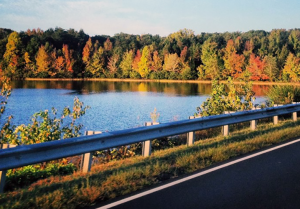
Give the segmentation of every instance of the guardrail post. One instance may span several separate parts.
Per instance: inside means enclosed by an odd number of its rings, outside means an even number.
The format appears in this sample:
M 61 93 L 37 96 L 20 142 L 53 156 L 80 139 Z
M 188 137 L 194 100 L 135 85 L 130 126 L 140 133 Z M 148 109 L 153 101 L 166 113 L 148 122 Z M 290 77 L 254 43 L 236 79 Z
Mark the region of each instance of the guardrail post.
M 187 135 L 187 146 L 192 146 L 194 144 L 195 138 L 195 132 L 188 132 Z M 197 117 L 193 116 L 189 116 L 189 119 L 193 119 L 201 117 L 199 116 Z
M 293 121 L 297 121 L 297 112 L 293 112 L 292 115 L 292 119 Z M 293 102 L 293 104 L 297 104 L 297 102 Z
M 259 120 L 251 120 L 250 123 L 250 128 L 251 130 L 255 130 L 257 127 L 257 121 Z M 254 108 L 256 107 L 252 108 L 252 110 L 256 110 L 261 108 Z
M 195 136 L 195 132 L 188 132 L 187 135 L 187 146 L 192 146 L 194 143 Z M 193 119 L 196 117 L 194 116 L 189 116 L 189 119 Z
M 148 141 L 144 141 L 142 144 L 142 156 L 145 157 L 149 157 L 151 154 L 151 140 L 146 140 Z M 146 122 L 145 125 L 146 126 L 156 125 L 160 123 L 156 122 Z
M 250 128 L 251 130 L 255 130 L 257 126 L 257 120 L 253 120 L 251 121 L 250 122 Z
M 223 136 L 228 136 L 229 134 L 229 125 L 224 125 L 223 127 L 222 125 L 222 130 Z M 236 113 L 234 111 L 225 111 L 224 114 Z
M 278 124 L 278 116 L 273 116 L 273 123 L 274 125 Z M 281 106 L 283 105 L 274 104 L 274 107 Z
M 4 171 L 0 171 L 0 194 L 3 193 L 4 188 L 5 184 L 7 170 L 2 170 Z M 16 147 L 16 145 L 4 144 L 1 145 L 0 143 L 0 149 L 3 149 Z
M 90 152 L 88 153 L 82 154 L 81 162 L 81 166 L 80 167 L 82 172 L 85 173 L 90 172 L 92 163 L 92 153 Z M 100 134 L 103 132 L 97 131 L 86 131 L 85 134 L 86 135 Z

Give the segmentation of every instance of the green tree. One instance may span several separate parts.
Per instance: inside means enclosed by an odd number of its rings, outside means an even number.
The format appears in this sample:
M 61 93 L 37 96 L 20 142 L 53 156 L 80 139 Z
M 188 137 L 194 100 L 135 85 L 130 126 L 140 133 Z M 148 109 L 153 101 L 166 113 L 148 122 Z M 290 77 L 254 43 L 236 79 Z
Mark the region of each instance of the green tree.
M 213 79 L 220 78 L 221 68 L 221 60 L 218 54 L 218 50 L 217 48 L 218 44 L 209 40 L 205 41 L 202 47 L 202 53 L 201 58 L 203 65 L 197 69 L 202 71 L 206 79 Z
M 270 55 L 266 56 L 265 55 L 264 60 L 265 66 L 264 71 L 267 76 L 268 76 L 270 81 L 274 81 L 279 80 L 279 74 L 280 72 L 277 66 L 277 62 L 276 57 L 274 57 Z
M 120 64 L 120 67 L 122 71 L 122 77 L 127 78 L 129 78 L 130 74 L 131 73 L 133 69 L 132 70 L 133 57 L 134 55 L 132 50 L 125 52 L 122 58 L 122 60 Z
M 289 38 L 289 42 L 293 49 L 294 53 L 297 57 L 300 57 L 300 30 L 292 30 L 290 34 L 288 40 Z
M 105 76 L 106 72 L 104 66 L 104 51 L 102 47 L 99 47 L 99 48 L 93 55 L 89 65 L 86 68 L 86 73 L 88 77 L 98 77 Z

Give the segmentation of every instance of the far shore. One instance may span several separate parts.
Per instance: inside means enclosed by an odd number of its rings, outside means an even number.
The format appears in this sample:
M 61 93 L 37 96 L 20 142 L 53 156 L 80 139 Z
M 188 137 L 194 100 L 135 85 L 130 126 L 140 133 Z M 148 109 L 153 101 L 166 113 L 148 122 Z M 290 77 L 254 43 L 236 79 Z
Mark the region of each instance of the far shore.
M 213 82 L 210 80 L 170 80 L 164 79 L 160 80 L 150 79 L 130 79 L 110 78 L 26 78 L 23 80 L 32 81 L 103 81 L 124 82 L 150 82 L 171 83 L 197 83 L 210 84 Z M 289 85 L 300 86 L 300 83 L 295 83 L 279 82 L 259 81 L 252 81 L 253 86 L 254 85 Z M 243 84 L 246 82 L 242 81 L 233 81 L 235 85 L 236 84 Z M 228 81 L 224 80 L 220 82 L 223 83 L 228 83 L 226 82 Z

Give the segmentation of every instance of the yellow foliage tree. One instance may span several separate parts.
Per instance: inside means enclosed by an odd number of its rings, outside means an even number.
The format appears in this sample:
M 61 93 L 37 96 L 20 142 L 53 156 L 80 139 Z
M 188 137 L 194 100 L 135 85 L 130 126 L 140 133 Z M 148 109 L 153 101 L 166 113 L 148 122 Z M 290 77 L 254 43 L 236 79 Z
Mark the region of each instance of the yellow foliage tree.
M 149 61 L 149 50 L 148 46 L 145 46 L 143 49 L 141 58 L 138 64 L 138 71 L 142 78 L 147 78 L 150 72 L 149 63 L 150 59 Z
M 300 80 L 300 58 L 296 57 L 293 53 L 290 53 L 287 58 L 286 63 L 283 70 L 283 79 L 289 81 L 295 82 L 299 82 Z
M 3 57 L 5 64 L 4 66 L 5 74 L 11 77 L 15 74 L 17 69 L 19 65 L 19 61 L 20 55 L 19 57 L 20 50 L 19 50 L 21 42 L 21 40 L 18 33 L 17 32 L 13 32 L 9 35 L 8 40 L 8 41 L 6 45 L 6 50 L 3 56 Z
M 47 77 L 49 74 L 50 63 L 50 58 L 46 50 L 44 45 L 42 45 L 39 49 L 36 57 L 36 61 L 37 69 L 36 73 L 41 75 L 43 77 Z

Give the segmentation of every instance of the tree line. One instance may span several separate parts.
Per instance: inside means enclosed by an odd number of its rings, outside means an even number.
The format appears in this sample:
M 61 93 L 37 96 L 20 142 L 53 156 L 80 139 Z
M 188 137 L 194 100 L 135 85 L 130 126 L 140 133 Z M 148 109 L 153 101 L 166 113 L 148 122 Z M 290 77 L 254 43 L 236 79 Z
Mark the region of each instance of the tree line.
M 283 29 L 275 29 L 269 32 L 261 30 L 254 30 L 246 32 L 207 33 L 195 34 L 192 30 L 184 29 L 164 37 L 149 34 L 139 35 L 133 35 L 122 33 L 116 34 L 112 37 L 105 35 L 88 36 L 83 30 L 77 31 L 73 29 L 65 30 L 61 28 L 50 29 L 44 31 L 38 29 L 16 32 L 9 29 L 0 29 L 0 70 L 6 75 L 14 79 L 21 79 L 26 77 L 49 78 L 131 78 L 154 79 L 181 79 L 186 80 L 195 79 L 206 80 L 221 79 L 226 80 L 228 76 L 232 77 L 237 80 L 276 81 L 298 82 L 300 78 L 300 29 L 287 30 Z

